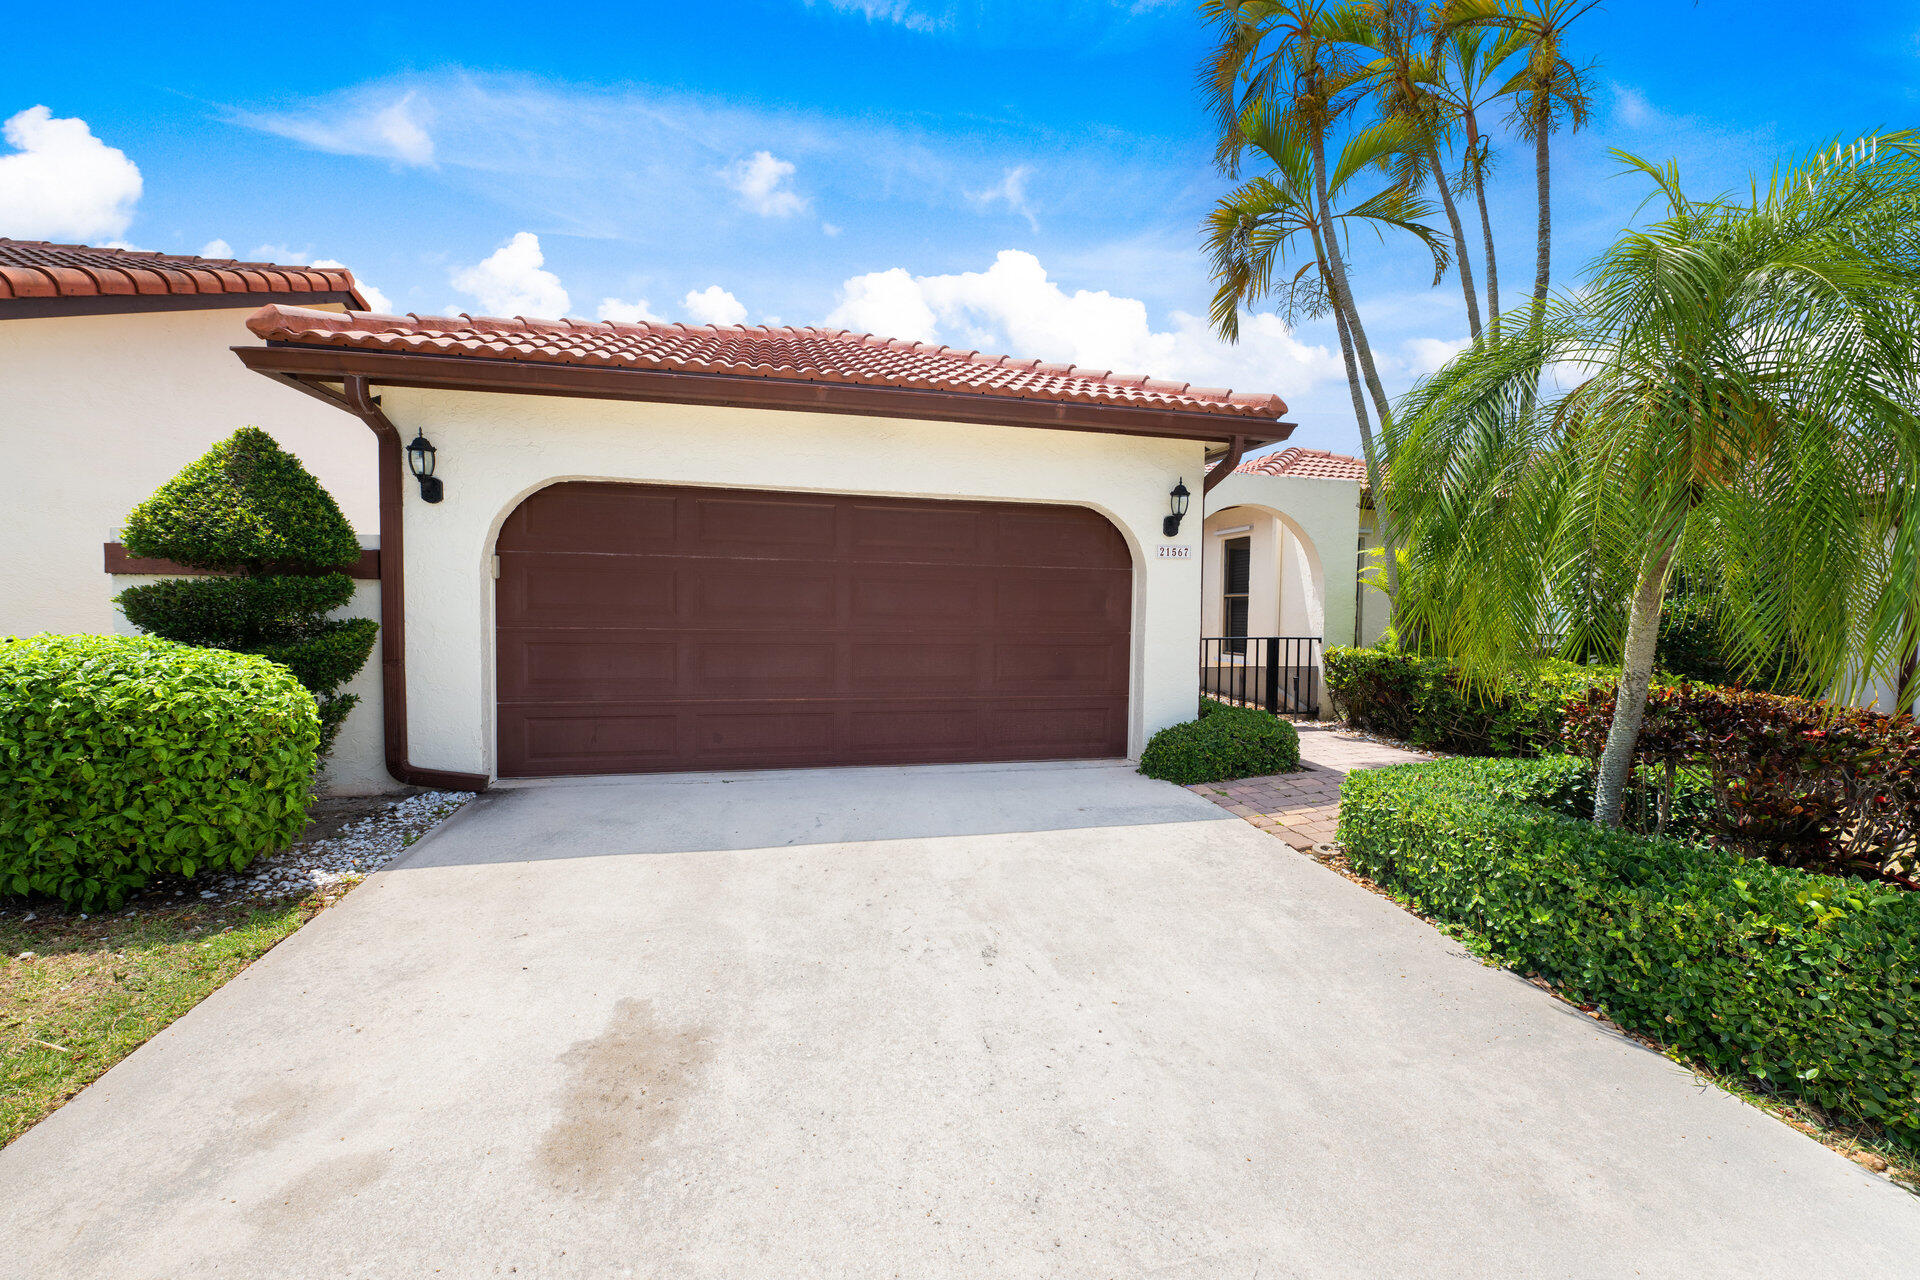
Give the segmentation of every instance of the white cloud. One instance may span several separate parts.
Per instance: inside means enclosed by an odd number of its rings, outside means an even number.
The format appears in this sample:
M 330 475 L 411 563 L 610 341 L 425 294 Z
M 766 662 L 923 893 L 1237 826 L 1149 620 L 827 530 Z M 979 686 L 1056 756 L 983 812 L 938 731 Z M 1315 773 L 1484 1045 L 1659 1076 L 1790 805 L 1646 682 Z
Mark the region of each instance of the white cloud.
M 652 311 L 647 300 L 626 301 L 609 297 L 602 300 L 596 312 L 596 319 L 621 323 L 664 323 L 663 318 Z
M 1613 112 L 1615 119 L 1629 128 L 1640 129 L 1651 127 L 1664 127 L 1672 122 L 1672 118 L 1654 106 L 1641 91 L 1630 85 L 1615 83 L 1610 85 L 1614 97 Z
M 747 159 L 737 162 L 725 172 L 726 181 L 741 197 L 745 207 L 764 217 L 787 217 L 805 211 L 808 201 L 786 185 L 796 170 L 792 162 L 779 159 L 766 150 L 759 150 Z
M 217 259 L 233 259 L 233 249 L 230 243 L 220 238 L 214 238 L 206 243 L 199 251 L 199 256 Z
M 1008 249 L 984 272 L 914 277 L 899 267 L 847 280 L 827 324 L 911 340 L 936 341 L 1107 370 L 1290 395 L 1345 375 L 1340 357 L 1325 346 L 1302 344 L 1275 313 L 1257 313 L 1243 317 L 1241 343 L 1231 346 L 1214 338 L 1206 318 L 1173 310 L 1167 328 L 1155 330 L 1143 301 L 1102 291 L 1064 291 L 1033 254 Z
M 842 229 L 839 225 L 823 221 L 821 225 L 821 230 L 823 234 L 829 237 L 836 237 L 841 234 Z
M 1032 231 L 1038 231 L 1038 223 L 1027 196 L 1026 185 L 1032 169 L 1028 166 L 1019 166 L 1006 170 L 1000 182 L 988 190 L 969 193 L 969 199 L 977 208 L 989 209 L 998 204 L 1003 204 L 1011 211 L 1024 217 Z
M 1415 377 L 1425 377 L 1437 371 L 1456 355 L 1471 345 L 1471 337 L 1465 336 L 1452 340 L 1446 340 L 1427 337 L 1415 337 L 1405 341 L 1406 363 Z
M 390 101 L 361 96 L 302 114 L 239 114 L 238 119 L 251 127 L 295 140 L 315 149 L 332 153 L 383 158 L 418 167 L 434 164 L 435 142 L 422 118 L 426 110 L 416 104 L 416 93 L 408 92 Z
M 741 324 L 746 318 L 748 309 L 733 295 L 716 284 L 700 291 L 690 291 L 682 302 L 690 318 L 696 323 L 723 326 Z
M 570 297 L 555 274 L 544 269 L 544 257 L 535 233 L 521 231 L 489 257 L 476 264 L 451 273 L 453 287 L 478 299 L 484 313 L 505 316 L 521 315 L 548 318 L 564 317 L 570 307 Z
M 139 168 L 121 151 L 98 140 L 82 118 L 54 118 L 48 106 L 36 105 L 14 115 L 4 123 L 4 138 L 16 151 L 0 157 L 0 234 L 27 239 L 101 240 L 125 232 L 143 188 Z

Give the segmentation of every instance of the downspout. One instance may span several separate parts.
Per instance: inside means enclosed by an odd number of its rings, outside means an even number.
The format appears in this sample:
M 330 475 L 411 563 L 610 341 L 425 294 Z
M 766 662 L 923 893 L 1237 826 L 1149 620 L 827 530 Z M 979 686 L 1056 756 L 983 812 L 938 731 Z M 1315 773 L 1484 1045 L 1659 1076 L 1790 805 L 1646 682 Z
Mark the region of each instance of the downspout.
M 1228 450 L 1219 463 L 1207 471 L 1203 479 L 1203 509 L 1202 514 L 1203 522 L 1205 517 L 1204 496 L 1208 493 L 1233 472 L 1240 462 L 1246 447 L 1246 436 L 1234 435 L 1228 447 Z
M 485 791 L 491 781 L 486 775 L 415 767 L 409 760 L 405 633 L 402 445 L 398 431 L 382 411 L 364 375 L 344 379 L 344 405 L 374 431 L 378 444 L 379 513 L 383 724 L 386 768 L 394 779 L 410 785 L 448 790 Z

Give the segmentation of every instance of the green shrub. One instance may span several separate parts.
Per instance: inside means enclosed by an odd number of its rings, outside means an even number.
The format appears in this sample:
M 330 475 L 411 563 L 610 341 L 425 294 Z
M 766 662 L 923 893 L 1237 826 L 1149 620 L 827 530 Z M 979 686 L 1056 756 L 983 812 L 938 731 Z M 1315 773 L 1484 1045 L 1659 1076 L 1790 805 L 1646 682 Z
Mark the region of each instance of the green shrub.
M 1618 679 L 1618 669 L 1542 659 L 1530 670 L 1511 674 L 1491 689 L 1464 688 L 1458 670 L 1446 659 L 1418 656 L 1392 649 L 1333 647 L 1324 651 L 1327 688 L 1337 712 L 1352 726 L 1428 750 L 1465 755 L 1528 756 L 1558 750 L 1566 704 L 1596 687 L 1611 687 Z
M 350 567 L 360 556 L 358 541 L 336 503 L 297 460 L 260 429 L 247 426 L 218 444 L 163 485 L 128 515 L 121 540 L 132 555 L 167 559 L 197 568 L 258 571 L 275 569 L 324 570 Z
M 1719 1071 L 1805 1098 L 1844 1117 L 1879 1125 L 1910 1148 L 1920 1152 L 1920 893 L 1745 860 L 1722 849 L 1636 835 L 1570 817 L 1589 785 L 1585 762 L 1565 756 L 1534 761 L 1456 760 L 1352 773 L 1343 785 L 1338 837 L 1355 866 L 1420 910 L 1448 923 L 1505 965 L 1540 975 L 1630 1030 L 1647 1034 Z
M 174 579 L 127 589 L 116 599 L 130 621 L 143 630 L 178 642 L 259 655 L 289 667 L 316 698 L 321 716 L 321 754 L 325 756 L 358 696 L 338 692 L 366 664 L 378 629 L 371 619 L 333 619 L 326 616 L 352 599 L 353 579 L 337 570 L 358 561 L 359 544 L 330 495 L 264 432 L 246 427 L 189 466 L 130 514 L 123 536 L 130 552 L 174 560 L 190 567 L 239 572 L 241 576 Z
M 1153 735 L 1142 754 L 1139 771 L 1149 777 L 1185 785 L 1292 771 L 1299 766 L 1299 739 L 1292 723 L 1266 712 L 1203 700 L 1198 719 L 1171 726 Z
M 289 843 L 304 826 L 321 729 L 314 698 L 284 669 L 259 658 L 139 637 L 41 636 L 0 642 L 0 893 L 46 895 L 81 910 L 115 906 L 157 874 L 237 869 Z

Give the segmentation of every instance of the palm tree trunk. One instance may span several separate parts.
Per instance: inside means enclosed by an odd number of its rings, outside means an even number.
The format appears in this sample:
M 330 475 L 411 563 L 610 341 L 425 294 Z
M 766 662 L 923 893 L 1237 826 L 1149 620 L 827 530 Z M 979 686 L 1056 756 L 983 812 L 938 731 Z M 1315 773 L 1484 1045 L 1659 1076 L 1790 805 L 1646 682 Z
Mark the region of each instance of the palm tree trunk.
M 1483 331 L 1477 293 L 1461 220 L 1448 185 L 1447 176 L 1436 147 L 1429 143 L 1426 159 L 1432 170 L 1454 242 L 1459 278 L 1466 304 L 1471 338 L 1477 343 Z
M 1614 714 L 1599 763 L 1596 784 L 1594 821 L 1604 826 L 1619 826 L 1639 732 L 1644 720 L 1668 569 L 1678 543 L 1676 537 L 1658 557 L 1649 561 L 1638 582 L 1631 600 L 1621 677 L 1617 688 Z
M 1533 296 L 1532 328 L 1537 336 L 1542 329 L 1550 275 L 1551 217 L 1548 119 L 1543 116 L 1535 121 L 1536 168 L 1538 217 L 1536 272 Z
M 1477 201 L 1486 257 L 1487 275 L 1488 332 L 1496 341 L 1499 335 L 1500 306 L 1495 245 L 1484 189 L 1484 170 L 1481 166 L 1480 153 L 1480 139 L 1474 113 L 1469 109 L 1464 113 L 1473 168 L 1473 185 Z
M 1352 298 L 1331 214 L 1326 178 L 1324 125 L 1310 129 L 1311 136 L 1317 209 L 1324 246 L 1324 263 L 1334 307 L 1349 328 L 1357 359 L 1378 419 L 1384 431 L 1390 426 L 1392 418 L 1391 404 L 1379 379 L 1369 344 Z M 1378 494 L 1377 475 L 1369 462 L 1369 480 Z

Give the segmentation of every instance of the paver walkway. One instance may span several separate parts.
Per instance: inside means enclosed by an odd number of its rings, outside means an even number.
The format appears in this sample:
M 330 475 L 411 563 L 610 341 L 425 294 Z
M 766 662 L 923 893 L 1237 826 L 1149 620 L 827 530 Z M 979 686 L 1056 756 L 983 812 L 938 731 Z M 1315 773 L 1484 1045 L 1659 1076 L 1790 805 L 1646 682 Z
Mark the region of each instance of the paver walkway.
M 1325 725 L 1299 726 L 1302 770 L 1290 773 L 1253 777 L 1230 782 L 1196 784 L 1188 788 L 1304 852 L 1333 840 L 1338 816 L 1340 785 L 1349 771 L 1433 759 L 1428 755 L 1363 739 Z

